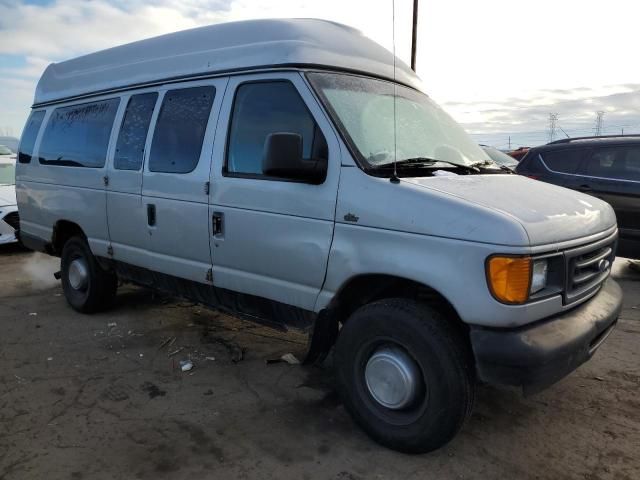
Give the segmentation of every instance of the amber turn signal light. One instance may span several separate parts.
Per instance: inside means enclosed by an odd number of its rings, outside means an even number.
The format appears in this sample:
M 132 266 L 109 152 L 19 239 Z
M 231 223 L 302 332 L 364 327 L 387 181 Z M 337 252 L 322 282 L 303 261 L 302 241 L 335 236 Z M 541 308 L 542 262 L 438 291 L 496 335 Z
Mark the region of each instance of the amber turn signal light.
M 530 257 L 520 257 L 494 256 L 489 258 L 487 265 L 487 278 L 490 290 L 495 298 L 503 303 L 516 304 L 521 304 L 527 301 L 530 290 L 532 261 Z

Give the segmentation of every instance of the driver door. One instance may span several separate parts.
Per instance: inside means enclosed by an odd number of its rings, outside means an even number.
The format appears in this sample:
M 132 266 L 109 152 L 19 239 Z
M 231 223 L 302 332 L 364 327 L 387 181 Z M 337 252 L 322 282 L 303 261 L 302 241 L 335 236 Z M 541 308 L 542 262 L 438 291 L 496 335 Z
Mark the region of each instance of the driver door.
M 340 165 L 340 151 L 337 136 L 300 74 L 295 72 L 279 72 L 231 77 L 227 88 L 214 145 L 213 166 L 211 175 L 210 210 L 212 233 L 213 284 L 218 287 L 266 298 L 309 310 L 313 309 L 324 280 L 334 227 L 334 220 Z M 262 152 L 267 135 L 279 132 L 299 133 L 303 139 L 303 157 L 308 158 L 328 158 L 328 169 L 324 183 L 317 185 L 266 176 L 262 171 Z

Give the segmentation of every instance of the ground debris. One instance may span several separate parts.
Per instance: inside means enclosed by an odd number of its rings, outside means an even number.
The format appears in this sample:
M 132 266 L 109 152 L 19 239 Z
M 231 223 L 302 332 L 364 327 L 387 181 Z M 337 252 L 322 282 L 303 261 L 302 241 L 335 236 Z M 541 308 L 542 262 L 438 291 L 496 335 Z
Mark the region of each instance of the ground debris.
M 170 337 L 165 340 L 159 345 L 158 350 L 160 350 L 166 346 L 169 347 L 175 343 L 176 339 L 176 337 Z
M 168 353 L 168 357 L 171 357 L 175 355 L 185 349 L 183 348 L 185 347 L 180 347 L 175 350 Z
M 280 363 L 282 362 L 287 363 L 291 365 L 299 365 L 301 362 L 291 353 L 287 353 L 277 358 L 271 359 L 267 359 L 266 362 L 268 364 Z
M 190 360 L 181 360 L 179 363 L 181 371 L 186 372 L 191 371 L 194 367 L 194 363 Z

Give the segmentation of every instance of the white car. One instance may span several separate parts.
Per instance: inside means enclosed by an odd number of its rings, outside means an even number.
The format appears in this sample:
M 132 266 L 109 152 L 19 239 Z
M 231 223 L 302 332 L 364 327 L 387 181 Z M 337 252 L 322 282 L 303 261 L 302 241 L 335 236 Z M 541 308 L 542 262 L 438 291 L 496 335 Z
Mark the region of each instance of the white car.
M 0 245 L 18 241 L 15 234 L 19 224 L 19 219 L 17 206 L 15 188 L 15 169 L 16 157 L 11 150 L 0 144 Z

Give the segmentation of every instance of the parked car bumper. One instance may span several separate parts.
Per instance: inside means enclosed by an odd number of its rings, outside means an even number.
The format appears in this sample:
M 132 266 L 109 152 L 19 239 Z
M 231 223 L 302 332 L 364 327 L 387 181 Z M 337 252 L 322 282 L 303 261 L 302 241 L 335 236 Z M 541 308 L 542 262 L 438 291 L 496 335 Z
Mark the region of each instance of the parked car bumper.
M 640 259 L 640 230 L 636 229 L 621 229 L 619 231 L 619 238 L 616 255 L 622 257 L 634 259 Z
M 517 329 L 490 329 L 482 327 L 472 327 L 470 334 L 479 379 L 488 383 L 518 386 L 522 386 L 526 395 L 543 389 L 564 377 L 590 358 L 609 335 L 617 322 L 622 306 L 622 291 L 615 281 L 609 278 L 594 297 L 588 301 L 565 313 Z
M 13 243 L 17 241 L 16 235 L 15 234 L 18 223 L 18 213 L 17 206 L 14 205 L 10 206 L 6 206 L 0 207 L 0 245 L 4 244 Z

